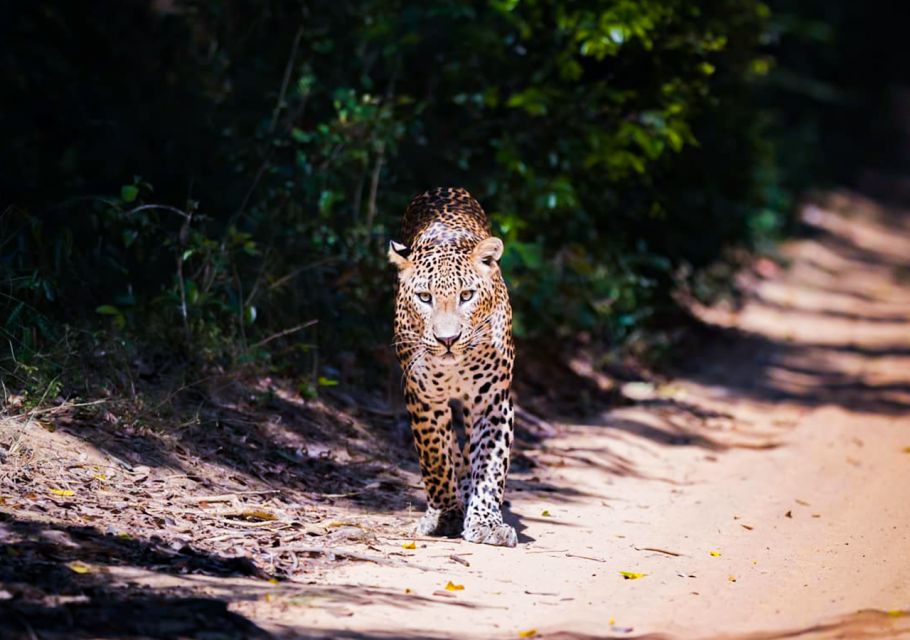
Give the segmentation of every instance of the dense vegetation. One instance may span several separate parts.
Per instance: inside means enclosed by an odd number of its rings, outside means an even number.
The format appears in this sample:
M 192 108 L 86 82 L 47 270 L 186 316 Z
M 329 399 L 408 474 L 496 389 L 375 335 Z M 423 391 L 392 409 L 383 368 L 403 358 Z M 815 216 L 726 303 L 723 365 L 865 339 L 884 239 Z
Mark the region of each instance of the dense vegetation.
M 7 385 L 45 394 L 66 366 L 66 354 L 117 351 L 124 366 L 133 366 L 141 351 L 211 366 L 255 362 L 313 372 L 312 383 L 332 384 L 331 365 L 344 356 L 361 370 L 375 368 L 387 348 L 393 277 L 385 264 L 385 247 L 410 196 L 433 185 L 464 185 L 485 205 L 508 248 L 503 261 L 518 312 L 516 330 L 524 336 L 589 334 L 609 345 L 629 340 L 673 307 L 672 289 L 685 281 L 698 295 L 735 248 L 754 248 L 776 238 L 787 225 L 796 192 L 817 169 L 804 145 L 817 144 L 817 120 L 803 118 L 806 102 L 838 102 L 820 79 L 807 98 L 798 68 L 779 75 L 777 60 L 839 62 L 826 48 L 852 16 L 843 10 L 826 30 L 782 5 L 779 15 L 757 0 L 517 1 L 405 3 L 392 0 L 305 2 L 223 0 L 66 3 L 37 0 L 7 11 L 0 27 L 0 73 L 7 93 L 0 119 L 4 150 L 0 163 L 3 371 Z

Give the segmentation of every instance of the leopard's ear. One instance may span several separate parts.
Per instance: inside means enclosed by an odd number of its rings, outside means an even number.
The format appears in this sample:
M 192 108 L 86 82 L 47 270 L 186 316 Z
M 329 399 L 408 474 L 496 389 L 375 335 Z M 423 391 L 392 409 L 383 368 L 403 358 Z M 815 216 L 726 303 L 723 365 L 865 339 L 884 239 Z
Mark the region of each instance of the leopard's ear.
M 411 252 L 410 248 L 393 240 L 389 243 L 388 257 L 390 262 L 398 267 L 399 271 L 403 271 L 413 266 L 413 264 L 408 258 Z
M 472 259 L 476 267 L 483 273 L 493 269 L 503 254 L 503 243 L 498 237 L 489 237 L 480 242 L 474 249 L 472 253 Z

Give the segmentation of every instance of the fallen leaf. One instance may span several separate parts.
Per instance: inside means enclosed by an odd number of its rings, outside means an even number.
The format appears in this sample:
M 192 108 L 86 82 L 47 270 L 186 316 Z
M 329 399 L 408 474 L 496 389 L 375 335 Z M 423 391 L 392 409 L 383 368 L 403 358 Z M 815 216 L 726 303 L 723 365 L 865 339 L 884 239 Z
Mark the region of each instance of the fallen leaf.
M 70 496 L 74 496 L 74 492 L 72 490 L 58 489 L 53 488 L 48 490 L 49 492 L 56 495 L 69 497 Z
M 70 570 L 78 574 L 86 574 L 91 572 L 92 570 L 89 566 L 83 563 L 78 561 L 74 561 L 67 565 Z
M 609 620 L 609 624 L 611 625 L 615 625 L 615 618 L 613 617 L 612 616 Z
M 551 517 L 551 513 L 547 510 L 543 510 L 545 511 L 542 511 L 541 516 L 546 517 Z
M 905 446 L 902 450 L 904 454 L 905 453 L 910 454 L 910 446 L 906 447 Z
M 720 557 L 722 554 L 720 552 L 714 551 L 710 551 L 709 554 L 710 556 L 715 557 Z
M 890 617 L 901 617 L 905 616 L 910 615 L 910 611 L 906 611 L 898 609 L 887 610 L 886 614 Z
M 278 517 L 274 514 L 264 510 L 258 509 L 252 509 L 241 512 L 237 517 L 245 520 L 260 521 L 273 521 L 278 520 Z
M 785 515 L 785 517 L 790 518 L 792 518 L 792 511 L 787 511 Z
M 269 584 L 275 585 L 279 584 L 279 580 L 273 577 L 268 579 Z
M 412 593 L 412 589 L 408 588 L 405 588 L 405 594 L 410 594 Z
M 537 636 L 537 630 L 533 628 L 523 631 L 519 632 L 518 637 L 521 638 L 531 638 Z
M 445 587 L 446 591 L 460 591 L 465 589 L 464 585 L 460 584 L 456 584 L 449 580 Z
M 737 580 L 735 576 L 733 575 L 729 575 L 727 579 L 731 582 L 736 582 Z
M 649 574 L 642 573 L 638 573 L 625 571 L 619 571 L 620 575 L 627 580 L 635 580 L 644 577 Z
M 416 543 L 413 541 L 405 543 L 401 545 L 403 549 L 413 550 L 416 549 Z
M 745 529 L 750 531 L 754 529 L 754 527 L 749 525 L 743 524 L 741 524 L 739 525 Z

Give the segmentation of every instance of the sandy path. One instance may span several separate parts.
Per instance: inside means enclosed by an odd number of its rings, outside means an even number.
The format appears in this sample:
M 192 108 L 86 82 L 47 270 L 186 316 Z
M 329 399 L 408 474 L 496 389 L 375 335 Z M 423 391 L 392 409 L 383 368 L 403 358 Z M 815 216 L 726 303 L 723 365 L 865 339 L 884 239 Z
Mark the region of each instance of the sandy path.
M 632 408 L 609 412 L 586 425 L 569 425 L 536 455 L 543 466 L 510 490 L 511 510 L 520 523 L 522 541 L 517 549 L 490 548 L 456 541 L 417 541 L 414 551 L 389 538 L 376 549 L 403 563 L 400 567 L 353 562 L 309 585 L 313 599 L 303 606 L 280 601 L 249 603 L 238 608 L 270 631 L 331 637 L 415 637 L 516 638 L 535 629 L 537 637 L 910 637 L 910 579 L 910 411 L 910 286 L 906 272 L 910 250 L 909 229 L 858 198 L 834 198 L 826 209 L 811 207 L 805 215 L 816 234 L 784 248 L 793 266 L 758 285 L 753 299 L 738 316 L 711 318 L 729 329 L 731 340 L 716 346 L 673 384 L 653 390 L 639 389 L 652 398 Z M 621 571 L 647 574 L 639 579 L 623 579 Z M 465 589 L 445 592 L 448 581 Z M 458 553 L 470 567 L 448 558 Z

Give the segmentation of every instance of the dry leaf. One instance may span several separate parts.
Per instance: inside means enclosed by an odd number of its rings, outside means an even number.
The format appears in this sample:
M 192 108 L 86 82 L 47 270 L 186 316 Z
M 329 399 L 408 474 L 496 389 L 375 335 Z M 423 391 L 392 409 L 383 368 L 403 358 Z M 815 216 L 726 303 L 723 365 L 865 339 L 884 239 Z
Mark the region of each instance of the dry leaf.
M 910 611 L 906 611 L 898 609 L 892 609 L 894 610 L 889 610 L 885 613 L 890 617 L 901 617 L 905 616 L 910 615 Z
M 545 510 L 540 514 L 544 517 L 551 517 L 551 513 L 547 510 Z
M 403 549 L 413 550 L 416 549 L 416 544 L 414 541 L 410 541 L 412 542 L 404 543 L 401 545 Z
M 902 450 L 904 454 L 905 453 L 910 454 L 910 446 L 906 447 L 905 446 Z
M 241 512 L 238 517 L 248 520 L 265 521 L 273 521 L 278 520 L 278 517 L 270 512 L 259 509 L 252 509 Z
M 279 584 L 279 580 L 273 577 L 268 579 L 269 584 L 275 585 Z
M 445 587 L 446 591 L 459 591 L 464 590 L 464 585 L 458 584 L 453 583 L 452 581 L 448 581 Z
M 405 594 L 410 594 L 412 593 L 412 589 L 408 588 L 405 588 Z
M 638 573 L 625 571 L 619 571 L 620 575 L 627 580 L 635 580 L 644 577 L 649 574 L 642 573 Z
M 609 620 L 609 624 L 611 625 L 615 625 L 615 618 L 613 617 L 612 616 Z
M 710 551 L 709 554 L 710 556 L 715 557 L 720 557 L 722 554 L 720 552 L 714 551 Z
M 72 490 L 58 489 L 53 488 L 48 490 L 49 492 L 56 495 L 69 497 L 70 496 L 74 496 L 74 492 Z
M 78 561 L 74 561 L 67 565 L 70 570 L 78 574 L 86 574 L 91 572 L 92 570 L 89 566 L 83 563 Z
M 521 638 L 531 638 L 537 636 L 537 630 L 533 628 L 523 631 L 519 632 L 518 637 Z
M 733 575 L 729 575 L 727 579 L 731 582 L 736 582 L 737 580 L 737 578 Z

